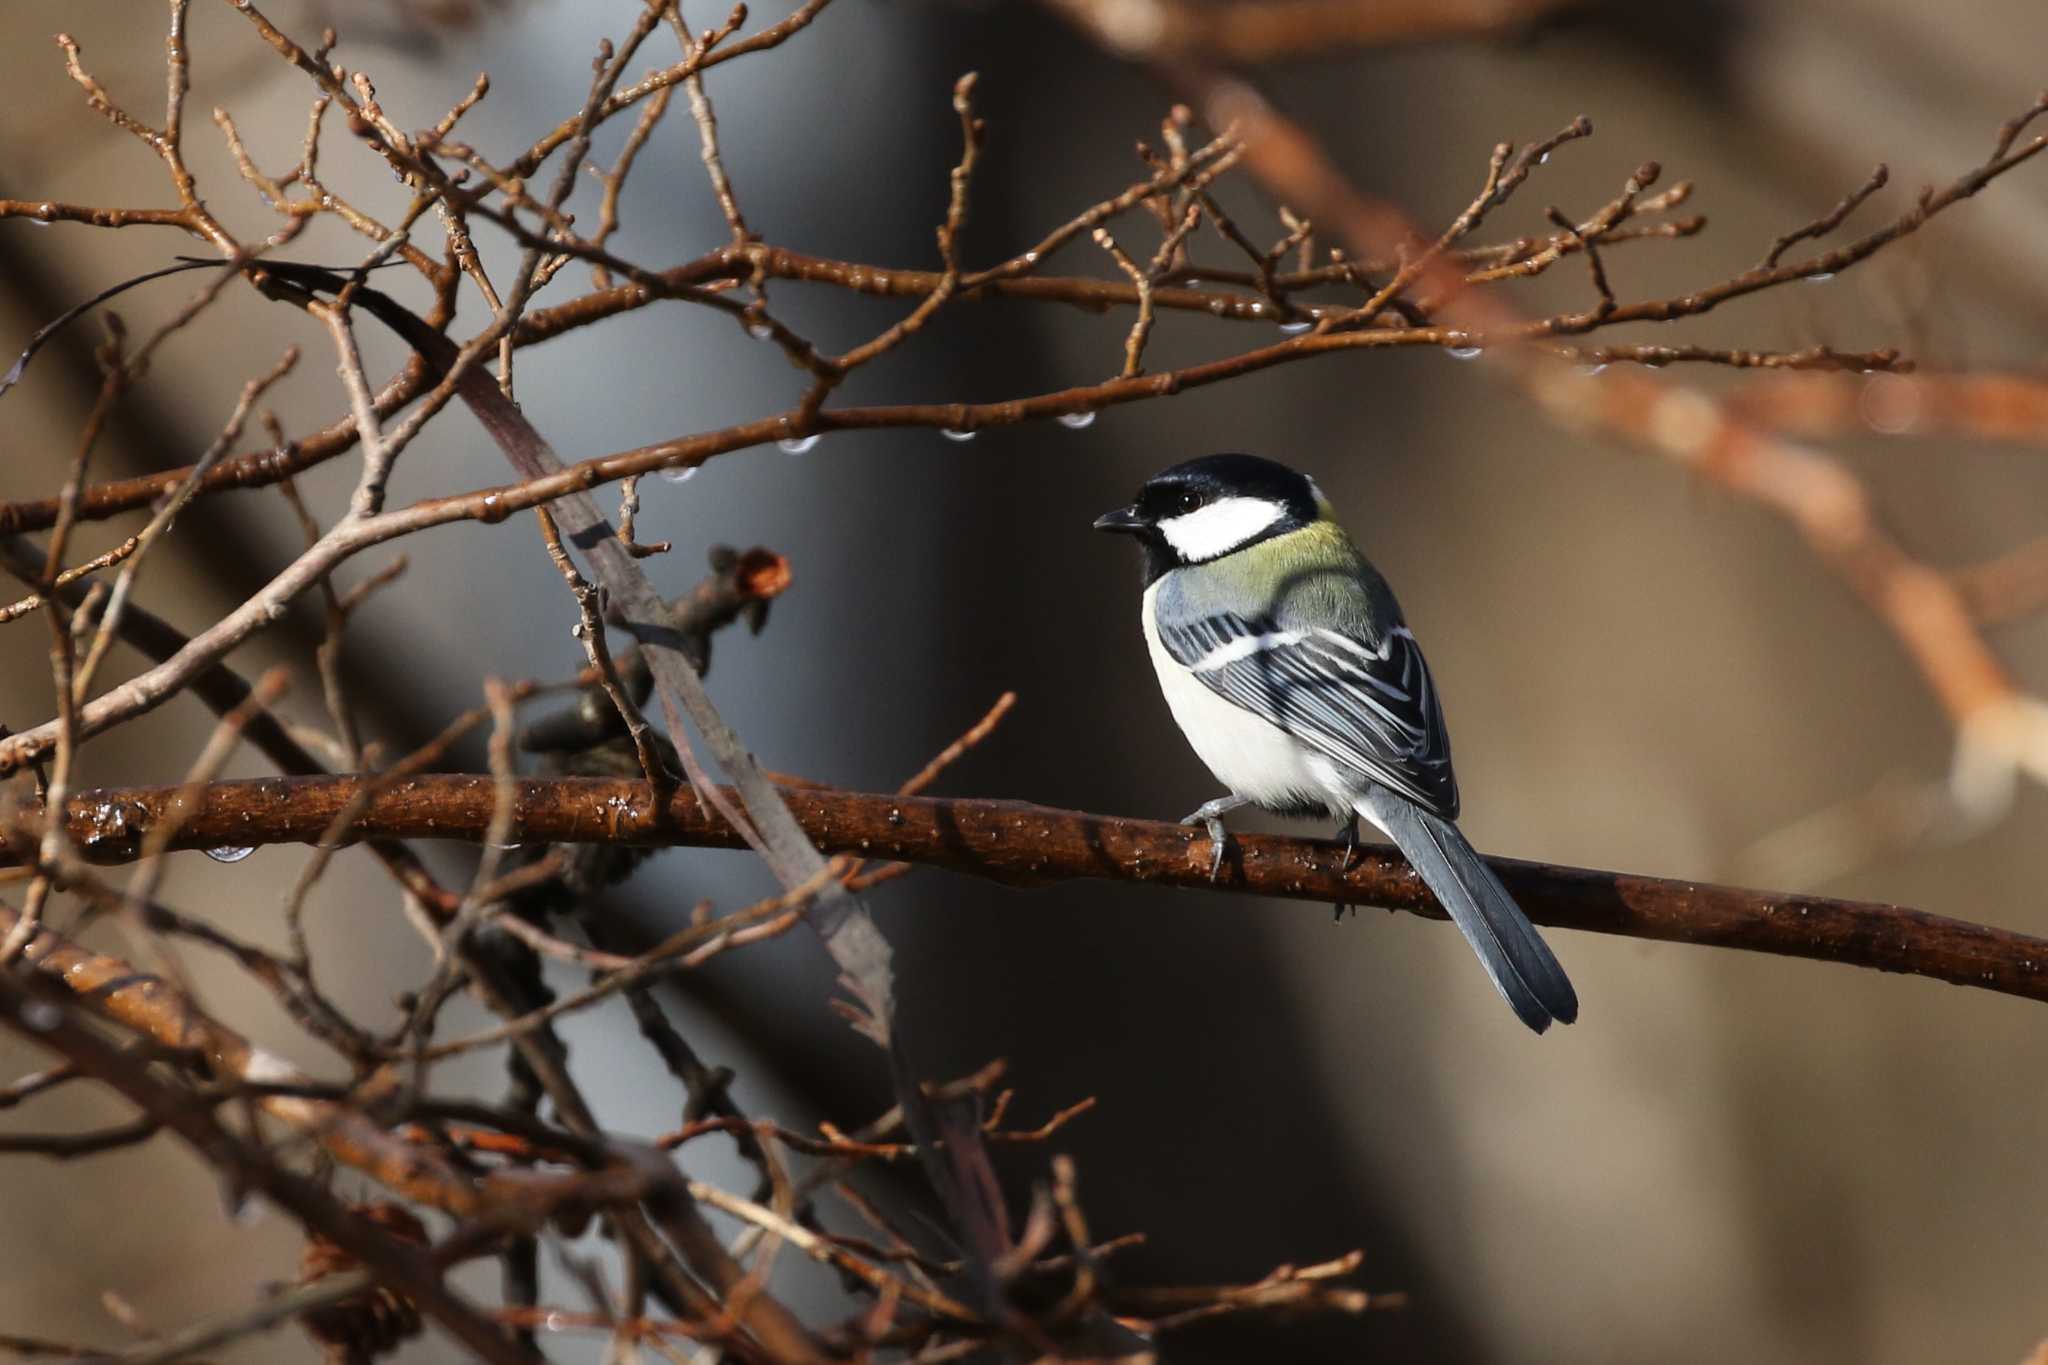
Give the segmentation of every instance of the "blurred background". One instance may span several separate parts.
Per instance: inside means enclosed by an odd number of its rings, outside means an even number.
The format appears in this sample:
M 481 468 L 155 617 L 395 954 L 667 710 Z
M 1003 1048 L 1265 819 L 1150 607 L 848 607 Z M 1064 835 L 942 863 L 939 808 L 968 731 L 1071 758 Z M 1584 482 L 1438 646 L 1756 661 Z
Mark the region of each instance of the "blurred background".
M 1499 1005 L 1455 933 L 1417 918 L 1087 883 L 1021 893 L 924 871 L 873 898 L 898 952 L 907 1022 L 950 1075 L 1005 1056 L 1025 1123 L 1088 1094 L 1102 1104 L 1063 1134 L 1096 1233 L 1146 1232 L 1131 1277 L 1230 1281 L 1364 1247 L 1368 1285 L 1409 1293 L 1405 1311 L 1281 1328 L 1221 1323 L 1181 1336 L 1170 1358 L 1432 1361 L 2016 1361 L 2048 1333 L 2048 1013 L 2013 999 L 1808 962 L 1553 932 L 1585 1005 L 1579 1025 L 1533 1038 Z M 1952 730 L 1885 628 L 1771 515 L 1622 449 L 1553 427 L 1506 386 L 1437 352 L 1354 352 L 1106 413 L 1091 426 L 832 435 L 804 457 L 753 449 L 644 489 L 640 537 L 677 542 L 649 571 L 670 591 L 694 582 L 714 541 L 785 552 L 796 577 L 760 638 L 721 637 L 710 689 L 766 766 L 868 791 L 897 784 L 1011 688 L 1021 703 L 941 790 L 1174 818 L 1216 793 L 1158 700 L 1141 648 L 1130 549 L 1086 529 L 1157 467 L 1212 449 L 1253 449 L 1310 469 L 1400 593 L 1446 697 L 1473 842 L 1491 853 L 1688 878 L 1742 878 L 1759 843 L 1887 783 L 1943 776 Z M 1859 221 L 1872 223 L 1973 164 L 2047 78 L 2048 15 L 2035 0 L 1845 0 L 1829 6 L 1586 4 L 1502 41 L 1440 42 L 1282 62 L 1258 73 L 1277 103 L 1315 129 L 1356 183 L 1440 224 L 1471 199 L 1495 141 L 1533 141 L 1585 113 L 1597 136 L 1557 154 L 1481 238 L 1540 232 L 1546 203 L 1586 216 L 1644 159 L 1695 182 L 1706 234 L 1607 254 L 1623 298 L 1665 295 L 1738 272 L 1888 161 L 1894 184 Z M 1034 7 L 841 0 L 781 51 L 712 71 L 727 165 L 751 225 L 773 243 L 880 265 L 929 267 L 958 139 L 950 86 L 972 69 L 989 129 L 965 255 L 987 265 L 1131 181 L 1173 95 Z M 205 1167 L 167 1139 L 87 1163 L 0 1166 L 0 1325 L 46 1336 L 118 1341 L 98 1293 L 111 1288 L 160 1328 L 224 1306 L 222 1291 L 291 1273 L 294 1229 L 236 1227 Z M 2048 305 L 2048 171 L 2031 165 L 1863 268 L 1626 338 L 1759 347 L 1900 345 L 1935 366 L 2037 370 Z M 481 677 L 562 677 L 580 664 L 573 606 L 535 537 L 518 525 L 452 527 L 406 543 L 410 572 L 351 628 L 349 677 L 370 731 L 407 747 L 480 698 Z M 581 104 L 597 37 L 622 32 L 636 6 L 563 0 L 446 7 L 275 0 L 271 16 L 307 40 L 332 22 L 400 125 L 427 127 L 487 69 L 493 93 L 463 126 L 500 160 Z M 520 353 L 519 401 L 570 460 L 784 409 L 803 377 L 724 318 L 670 303 Z M 48 35 L 68 28 L 98 79 L 148 117 L 161 113 L 161 8 L 13 0 L 0 13 L 0 196 L 168 204 L 160 165 L 87 111 Z M 722 959 L 678 996 L 686 1028 L 757 1113 L 855 1123 L 890 1102 L 879 1058 L 822 1006 L 832 977 L 813 941 L 795 936 Z M 169 344 L 99 447 L 100 478 L 189 463 L 252 375 L 295 339 L 308 355 L 271 404 L 301 434 L 344 410 L 325 339 L 306 318 L 233 292 L 209 324 Z M 1120 362 L 1125 319 L 998 301 L 956 307 L 839 401 L 994 400 L 1109 377 Z M 1906 548 L 1940 565 L 1986 558 L 2041 531 L 2048 475 L 2040 449 L 1876 439 L 1843 447 Z M 2023 788 L 2004 818 L 1963 840 L 1889 844 L 1862 858 L 1770 864 L 1826 890 L 2045 934 L 2042 792 Z M 310 92 L 226 5 L 195 7 L 189 151 L 212 209 L 250 237 L 271 230 L 206 117 L 224 104 L 267 168 L 296 160 Z M 219 496 L 183 515 L 145 604 L 195 630 L 264 582 L 303 542 L 274 492 Z M 0 222 L 0 353 L 83 295 L 190 247 L 167 234 Z M 330 986 L 372 1016 L 429 968 L 373 863 L 351 854 L 323 884 L 313 924 Z M 88 326 L 48 354 L 6 404 L 0 498 L 54 491 L 97 383 Z M 641 158 L 616 249 L 658 267 L 725 240 L 688 119 L 674 114 Z M 165 897 L 266 942 L 302 855 L 271 849 L 233 867 L 180 858 Z M 626 1132 L 673 1128 L 677 1100 L 638 1047 L 603 1050 L 624 1010 L 586 1016 L 569 1032 L 595 1103 Z M 655 859 L 615 900 L 654 936 L 703 896 L 734 906 L 769 886 L 746 856 L 681 850 Z M 186 699 L 86 749 L 85 781 L 174 781 L 213 725 Z M 452 409 L 401 463 L 398 499 L 504 481 L 501 456 Z M 334 1068 L 234 972 L 190 961 L 208 1006 L 319 1073 Z M 902 306 L 780 284 L 776 312 L 837 349 L 884 327 Z M 0 717 L 20 728 L 50 714 L 46 632 L 31 618 L 0 649 Z M 301 610 L 234 659 L 299 664 L 291 707 L 318 719 L 317 612 Z M 1153 368 L 1245 346 L 1224 323 L 1165 316 Z M 387 172 L 332 133 L 324 177 L 368 205 L 394 203 Z M 2048 678 L 2048 618 L 2000 629 L 2002 656 L 2037 691 Z M 171 315 L 193 287 L 174 281 L 116 305 L 135 331 Z M 42 1127 L 112 1120 L 119 1106 L 66 1091 L 38 1111 Z M 323 221 L 290 255 L 346 262 L 363 250 Z M 303 481 L 324 516 L 344 506 L 352 459 Z M 1531 308 L 1584 302 L 1576 268 L 1533 283 Z M 1018 1206 L 1048 1153 L 1003 1152 Z M 1242 191 L 1228 201 L 1258 239 L 1282 230 Z M 289 1335 L 232 1358 L 311 1358 Z M 366 329 L 373 376 L 403 356 Z M 1062 268 L 1114 274 L 1084 241 Z M 39 1064 L 0 1041 L 0 1076 Z M 584 288 L 571 267 L 539 302 Z M 404 1359 L 454 1358 L 431 1337 Z M 135 528 L 93 527 L 87 549 Z

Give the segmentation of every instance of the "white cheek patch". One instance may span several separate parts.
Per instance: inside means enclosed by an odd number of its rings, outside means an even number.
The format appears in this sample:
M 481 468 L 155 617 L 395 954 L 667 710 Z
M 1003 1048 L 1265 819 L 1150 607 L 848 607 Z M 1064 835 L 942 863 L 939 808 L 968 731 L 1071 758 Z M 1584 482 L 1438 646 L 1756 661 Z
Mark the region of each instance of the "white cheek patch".
M 1185 514 L 1161 520 L 1157 527 L 1175 552 L 1185 561 L 1199 562 L 1220 557 L 1256 538 L 1286 514 L 1283 506 L 1267 499 L 1247 497 L 1225 497 Z

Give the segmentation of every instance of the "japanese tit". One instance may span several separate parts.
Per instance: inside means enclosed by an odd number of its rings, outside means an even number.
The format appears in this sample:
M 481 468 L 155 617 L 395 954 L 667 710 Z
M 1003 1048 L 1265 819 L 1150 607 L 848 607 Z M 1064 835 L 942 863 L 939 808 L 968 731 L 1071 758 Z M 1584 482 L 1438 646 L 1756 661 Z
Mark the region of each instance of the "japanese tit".
M 1475 950 L 1493 983 L 1525 1025 L 1535 1031 L 1577 1018 L 1577 995 L 1551 950 L 1454 823 L 1460 807 L 1443 715 L 1424 657 L 1389 587 L 1340 526 L 1313 480 L 1279 463 L 1246 454 L 1218 454 L 1175 465 L 1147 481 L 1132 504 L 1098 518 L 1095 529 L 1135 535 L 1144 553 L 1143 635 L 1165 699 L 1188 742 L 1229 794 L 1207 802 L 1183 823 L 1205 823 L 1213 848 L 1212 877 L 1226 854 L 1222 815 L 1247 803 L 1299 819 L 1327 814 L 1354 840 L 1361 816 L 1392 838 Z

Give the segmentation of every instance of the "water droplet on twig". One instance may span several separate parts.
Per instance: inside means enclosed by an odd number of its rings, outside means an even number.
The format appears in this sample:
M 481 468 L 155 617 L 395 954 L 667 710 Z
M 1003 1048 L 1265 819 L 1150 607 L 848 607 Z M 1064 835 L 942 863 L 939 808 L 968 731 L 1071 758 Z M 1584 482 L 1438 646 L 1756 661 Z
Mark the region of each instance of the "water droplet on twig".
M 805 454 L 815 447 L 821 438 L 820 434 L 813 434 L 777 440 L 778 449 L 788 456 L 799 456 Z
M 1069 429 L 1080 430 L 1089 427 L 1096 420 L 1097 414 L 1093 409 L 1060 414 L 1056 419 L 1059 424 Z
M 962 430 L 950 428 L 942 428 L 941 433 L 947 440 L 959 443 L 963 443 L 973 440 L 978 433 L 972 430 Z
M 664 468 L 659 471 L 660 477 L 666 481 L 679 484 L 687 481 L 697 474 L 700 466 L 690 465 L 686 466 Z
M 221 846 L 204 849 L 205 853 L 211 859 L 224 864 L 233 864 L 244 860 L 253 854 L 255 848 L 243 846 Z
M 1446 348 L 1446 353 L 1455 360 L 1468 361 L 1479 357 L 1482 353 L 1482 348 L 1478 346 L 1454 346 Z
M 231 1180 L 224 1181 L 222 1189 L 223 1212 L 228 1220 L 239 1227 L 251 1227 L 264 1222 L 267 1216 L 267 1208 L 264 1199 L 254 1192 L 241 1188 Z
M 1293 321 L 1280 323 L 1278 329 L 1282 333 L 1290 336 L 1303 334 L 1311 330 L 1315 324 L 1313 318 L 1303 318 Z

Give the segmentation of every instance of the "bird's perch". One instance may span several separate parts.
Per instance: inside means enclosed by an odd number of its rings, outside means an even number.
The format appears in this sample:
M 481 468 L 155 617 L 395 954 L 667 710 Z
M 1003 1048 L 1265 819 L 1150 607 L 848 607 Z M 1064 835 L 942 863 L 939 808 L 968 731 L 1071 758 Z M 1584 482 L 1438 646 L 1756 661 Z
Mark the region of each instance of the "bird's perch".
M 1441 918 L 1434 901 L 1396 851 L 1363 845 L 1345 872 L 1343 846 L 1327 840 L 1238 835 L 1218 880 L 1211 884 L 1206 835 L 1178 824 L 1089 814 L 1012 801 L 905 797 L 790 785 L 783 791 L 805 832 L 822 851 L 939 867 L 1020 886 L 1093 878 L 1397 909 Z M 1493 858 L 1510 891 L 1536 922 L 1550 926 L 1780 954 L 1910 974 L 2048 1002 L 2048 940 L 1900 907 Z M 174 786 L 80 792 L 65 806 L 69 834 L 87 857 L 108 863 L 133 858 L 149 829 L 170 818 L 179 824 L 174 849 L 313 842 L 363 789 L 364 778 L 271 778 L 214 783 L 182 798 Z M 516 782 L 513 837 L 525 841 L 740 847 L 741 840 L 717 812 L 682 790 L 658 813 L 644 781 L 568 778 Z M 493 817 L 494 782 L 482 775 L 427 775 L 398 781 L 370 797 L 348 837 L 480 841 Z

